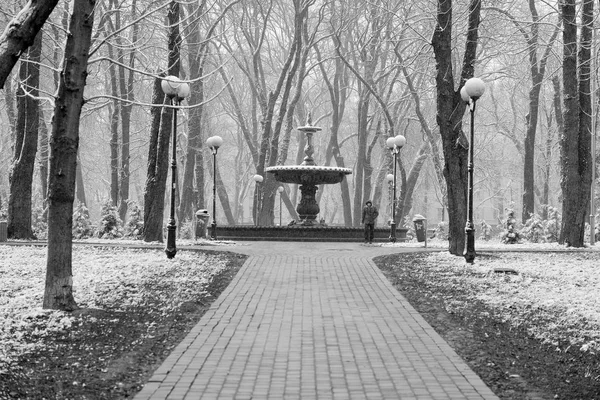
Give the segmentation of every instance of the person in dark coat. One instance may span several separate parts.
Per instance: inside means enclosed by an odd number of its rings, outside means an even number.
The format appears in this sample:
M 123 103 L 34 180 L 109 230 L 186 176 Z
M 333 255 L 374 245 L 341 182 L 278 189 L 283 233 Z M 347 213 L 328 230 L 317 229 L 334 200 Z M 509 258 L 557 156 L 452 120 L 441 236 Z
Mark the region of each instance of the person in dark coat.
M 364 237 L 365 243 L 372 243 L 374 236 L 374 228 L 375 222 L 378 216 L 378 212 L 377 208 L 373 206 L 370 200 L 366 202 L 365 207 L 363 207 L 362 216 L 362 222 L 364 225 Z

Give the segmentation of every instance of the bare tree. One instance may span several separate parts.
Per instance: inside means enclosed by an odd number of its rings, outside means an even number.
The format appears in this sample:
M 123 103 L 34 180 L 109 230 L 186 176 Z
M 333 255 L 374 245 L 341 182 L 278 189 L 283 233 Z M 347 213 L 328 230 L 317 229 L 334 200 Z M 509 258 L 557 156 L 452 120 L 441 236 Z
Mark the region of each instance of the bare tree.
M 451 254 L 462 255 L 465 242 L 464 228 L 467 215 L 467 162 L 468 146 L 462 127 L 462 120 L 465 109 L 465 105 L 460 96 L 460 90 L 468 78 L 473 76 L 478 38 L 478 31 L 480 20 L 481 0 L 470 0 L 468 12 L 468 28 L 460 78 L 456 88 L 455 76 L 452 63 L 454 46 L 452 37 L 453 17 L 453 7 L 452 0 L 438 0 L 437 23 L 433 36 L 432 43 L 436 61 L 437 115 L 437 122 L 442 138 L 442 146 L 444 157 L 444 175 L 447 185 L 449 225 L 449 250 Z
M 95 0 L 80 0 L 74 2 L 65 49 L 63 68 L 61 73 L 52 126 L 48 194 L 49 209 L 48 216 L 48 248 L 46 276 L 43 307 L 49 309 L 58 309 L 68 311 L 76 309 L 77 305 L 73 295 L 72 262 L 72 226 L 73 204 L 75 193 L 76 167 L 79 142 L 79 124 L 87 73 L 87 68 L 94 18 Z
M 228 83 L 227 89 L 234 105 L 235 118 L 253 157 L 255 172 L 265 177 L 264 183 L 255 187 L 256 199 L 261 197 L 260 208 L 254 214 L 262 225 L 271 225 L 274 221 L 274 206 L 279 183 L 269 174 L 265 175 L 265 167 L 276 165 L 284 158 L 281 151 L 286 152 L 285 135 L 290 124 L 289 116 L 294 114 L 298 97 L 305 75 L 304 70 L 309 52 L 314 43 L 317 30 L 309 32 L 308 11 L 314 0 L 294 0 L 292 5 L 273 1 L 265 2 L 247 2 L 245 7 L 231 16 L 239 18 L 236 23 L 240 26 L 232 38 L 224 38 L 222 44 L 234 58 L 237 66 L 246 77 L 251 96 L 249 110 L 243 109 L 239 96 Z M 266 41 L 270 24 L 280 22 L 272 16 L 281 12 L 281 18 L 293 17 L 293 24 L 281 24 L 277 29 L 289 29 L 285 36 L 285 43 L 277 43 L 285 50 L 283 59 L 276 58 L 274 53 L 270 53 Z M 227 74 L 222 71 L 221 74 L 225 82 L 230 82 Z M 320 13 L 316 24 L 320 23 Z M 253 208 L 257 208 L 256 200 Z M 287 128 L 283 128 L 287 121 Z
M 577 2 L 573 0 L 566 0 L 562 3 L 563 33 L 563 52 L 564 128 L 560 139 L 562 172 L 561 183 L 563 198 L 561 233 L 559 241 L 573 247 L 584 247 L 585 224 L 589 209 L 592 173 L 591 168 L 591 97 L 590 93 L 591 59 L 591 47 L 593 23 L 593 0 L 584 0 L 581 10 L 581 25 L 577 26 Z M 577 34 L 580 29 L 579 41 Z
M 162 91 L 160 79 L 155 79 L 153 94 L 153 102 L 154 106 L 151 111 L 152 115 L 151 136 L 149 148 L 147 177 L 144 193 L 144 241 L 163 241 L 163 226 L 164 198 L 168 173 L 168 147 L 170 142 L 172 113 L 176 111 L 172 108 L 164 106 L 166 97 Z M 182 40 L 179 29 L 180 11 L 180 4 L 174 0 L 170 4 L 168 14 L 169 27 L 168 48 L 168 75 L 179 76 L 181 68 L 181 46 Z
M 38 32 L 39 32 L 57 4 L 59 0 L 30 0 L 26 6 L 13 19 L 8 25 L 0 38 L 0 87 L 3 87 L 6 80 L 15 64 L 28 47 L 32 45 Z
M 319 62 L 322 77 L 328 89 L 332 110 L 329 142 L 326 151 L 326 166 L 330 161 L 332 157 L 335 161 L 337 166 L 342 168 L 346 167 L 344 158 L 340 150 L 339 134 L 346 107 L 346 102 L 348 98 L 348 86 L 349 80 L 348 73 L 348 69 L 339 57 L 335 57 L 332 62 L 333 66 L 333 78 L 329 77 L 327 72 L 318 47 L 315 47 Z M 345 226 L 352 226 L 352 211 L 349 184 L 345 178 L 340 184 L 341 188 L 344 222 Z M 336 36 L 332 36 L 332 40 L 336 41 Z
M 15 239 L 32 239 L 33 235 L 31 220 L 32 210 L 33 177 L 38 141 L 38 134 L 40 118 L 39 110 L 40 106 L 39 101 L 40 64 L 42 44 L 42 32 L 40 31 L 36 37 L 34 44 L 30 47 L 27 55 L 21 64 L 19 70 L 20 83 L 17 92 L 17 101 L 18 107 L 16 137 L 13 162 L 9 177 L 10 185 L 10 191 L 8 209 L 8 236 Z
M 540 43 L 540 19 L 535 0 L 527 0 L 531 17 L 531 22 L 525 23 L 530 26 L 528 31 L 525 25 L 508 11 L 494 7 L 490 8 L 507 16 L 523 36 L 527 46 L 527 52 L 529 64 L 529 70 L 532 83 L 529 92 L 529 111 L 526 116 L 526 131 L 523 149 L 524 166 L 523 171 L 523 204 L 522 219 L 524 223 L 534 213 L 535 197 L 535 175 L 534 171 L 535 161 L 535 143 L 540 103 L 540 94 L 545 76 L 547 63 L 560 29 L 560 19 L 554 28 L 544 48 Z M 542 55 L 538 54 L 542 50 Z
M 217 32 L 217 28 L 229 10 L 237 4 L 240 0 L 233 0 L 215 15 L 213 20 L 203 33 L 200 21 L 204 19 L 208 19 L 214 16 L 207 10 L 206 0 L 197 3 L 189 3 L 186 9 L 192 23 L 185 28 L 188 51 L 188 61 L 190 73 L 191 87 L 190 97 L 188 101 L 190 105 L 188 136 L 182 186 L 181 200 L 178 215 L 180 221 L 191 220 L 194 216 L 196 208 L 205 207 L 204 190 L 205 185 L 203 143 L 203 117 L 205 97 L 205 67 L 210 54 L 209 49 L 213 42 L 214 36 Z M 230 215 L 227 211 L 225 215 Z

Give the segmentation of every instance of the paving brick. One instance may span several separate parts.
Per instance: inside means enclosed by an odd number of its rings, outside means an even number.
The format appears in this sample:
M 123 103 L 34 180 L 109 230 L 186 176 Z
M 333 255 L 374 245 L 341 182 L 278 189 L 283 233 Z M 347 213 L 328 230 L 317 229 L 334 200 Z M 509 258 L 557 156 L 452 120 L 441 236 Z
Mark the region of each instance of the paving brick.
M 339 246 L 346 250 L 336 252 L 336 244 L 326 243 L 299 244 L 295 247 L 278 243 L 251 243 L 250 256 L 232 282 L 198 323 L 159 368 L 135 399 L 314 399 L 498 399 L 487 387 L 395 289 L 390 285 L 371 259 L 378 249 L 357 244 Z

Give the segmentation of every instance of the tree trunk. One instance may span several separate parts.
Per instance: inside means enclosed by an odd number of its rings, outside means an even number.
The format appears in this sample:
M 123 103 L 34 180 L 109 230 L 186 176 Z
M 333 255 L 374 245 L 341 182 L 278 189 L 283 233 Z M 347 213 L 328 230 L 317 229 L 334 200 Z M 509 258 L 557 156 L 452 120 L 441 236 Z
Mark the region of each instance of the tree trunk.
M 113 88 L 112 93 L 113 98 L 112 103 L 112 107 L 110 107 L 110 129 L 111 133 L 110 146 L 110 172 L 111 170 L 110 188 L 111 202 L 112 206 L 117 206 L 119 197 L 119 158 L 118 154 L 119 142 L 119 133 L 118 129 L 119 123 L 119 101 L 115 98 L 117 97 L 115 71 L 116 70 L 115 66 L 111 63 L 110 69 L 111 80 Z
M 34 43 L 29 49 L 26 59 L 22 61 L 19 73 L 21 83 L 17 92 L 18 108 L 16 139 L 13 165 L 9 176 L 10 188 L 8 207 L 8 237 L 15 239 L 30 239 L 34 237 L 32 229 L 32 196 L 33 176 L 38 142 L 39 118 L 39 111 L 40 105 L 37 99 L 39 95 L 40 71 L 39 64 L 41 58 L 42 40 L 41 31 L 36 37 Z
M 48 246 L 47 265 L 43 307 L 47 309 L 57 309 L 68 311 L 76 309 L 77 305 L 73 296 L 72 261 L 72 219 L 75 188 L 77 154 L 79 141 L 79 123 L 87 74 L 87 68 L 94 16 L 95 0 L 80 0 L 73 3 L 73 8 L 65 50 L 63 69 L 61 75 L 53 118 L 50 157 L 48 199 L 49 203 L 48 224 Z
M 576 10 L 576 0 L 566 0 L 562 5 L 564 54 L 563 59 L 564 121 L 564 130 L 560 140 L 562 173 L 561 186 L 563 197 L 562 218 L 560 242 L 572 247 L 584 247 L 585 224 L 589 210 L 591 183 L 591 111 L 590 78 L 591 47 L 593 14 L 593 0 L 584 0 L 582 10 L 581 35 L 578 54 Z
M 471 0 L 469 8 L 469 23 L 461 79 L 458 90 L 454 90 L 454 75 L 452 65 L 452 0 L 438 0 L 437 21 L 432 43 L 436 61 L 437 114 L 436 118 L 442 138 L 442 149 L 444 156 L 444 175 L 447 185 L 449 225 L 449 250 L 451 254 L 462 255 L 465 242 L 465 223 L 467 215 L 467 169 L 468 143 L 462 130 L 462 118 L 466 107 L 460 96 L 460 90 L 467 78 L 473 76 L 476 53 L 481 4 L 480 0 Z
M 204 13 L 206 4 L 202 1 L 197 4 L 188 3 L 188 14 L 194 16 L 194 23 L 188 26 L 186 36 L 188 44 L 189 54 L 188 61 L 190 73 L 190 79 L 194 80 L 191 84 L 191 93 L 188 101 L 191 107 L 189 114 L 189 120 L 188 139 L 183 177 L 181 198 L 178 217 L 181 221 L 192 220 L 197 209 L 205 207 L 204 188 L 205 184 L 202 125 L 202 121 L 204 97 L 204 83 L 203 78 L 208 46 L 218 23 L 229 9 L 239 1 L 237 0 L 229 3 L 207 31 L 205 39 L 202 37 L 198 21 Z M 221 68 L 220 72 L 224 73 Z
M 226 220 L 228 225 L 235 225 L 235 220 L 232 213 L 229 200 L 227 191 L 220 174 L 219 162 L 220 160 L 217 154 L 216 180 L 217 195 L 221 204 Z M 213 171 L 213 157 L 209 157 L 209 169 L 212 174 Z M 213 212 L 213 210 L 210 211 Z
M 204 101 L 203 91 L 204 89 L 201 81 L 197 81 L 191 84 L 191 94 L 189 100 L 189 105 L 199 105 L 190 109 L 188 127 L 188 137 L 184 170 L 181 193 L 181 198 L 178 216 L 180 221 L 189 221 L 193 219 L 197 209 L 204 207 L 204 172 L 202 168 L 197 168 L 197 164 L 204 165 L 204 158 L 202 152 L 202 118 L 203 106 L 201 105 Z M 194 175 L 200 173 L 200 177 Z
M 530 90 L 529 95 L 529 113 L 526 118 L 527 120 L 527 129 L 524 144 L 523 192 L 522 197 L 523 206 L 522 215 L 522 222 L 524 223 L 533 215 L 534 211 L 535 198 L 534 194 L 535 182 L 535 138 L 537 129 L 537 125 L 539 105 L 539 98 L 542 80 L 539 74 L 533 75 L 533 86 Z
M 425 162 L 429 155 L 429 142 L 423 142 L 420 147 L 408 175 L 406 179 L 406 184 L 402 194 L 402 203 L 399 202 L 399 207 L 401 207 L 396 214 L 397 218 L 396 222 L 400 228 L 401 227 L 407 214 L 409 215 L 413 202 L 413 195 L 420 173 Z
M 561 90 L 559 77 L 556 75 L 552 77 L 553 91 L 553 109 L 556 122 L 556 131 L 560 133 L 564 131 L 563 115 L 561 103 Z M 544 195 L 543 204 L 549 206 L 550 201 L 549 198 L 550 186 L 549 188 L 551 173 L 551 163 L 553 143 L 553 138 L 550 131 L 548 133 L 546 147 L 546 154 L 545 177 L 546 181 L 544 184 Z M 543 219 L 548 219 L 548 207 L 545 207 L 543 215 Z
M 447 196 L 446 183 L 444 179 L 443 168 L 438 143 L 422 111 L 420 97 L 414 85 L 412 76 L 408 72 L 403 59 L 396 46 L 395 51 L 399 60 L 402 65 L 402 72 L 412 96 L 416 114 L 419 120 L 422 130 L 425 134 L 429 143 L 434 169 L 441 194 L 441 199 L 442 207 L 447 207 Z
M 165 96 L 161 87 L 161 78 L 157 78 L 154 83 L 152 103 L 157 105 L 151 108 L 151 124 L 147 174 L 146 183 L 144 191 L 144 220 L 143 235 L 144 241 L 149 242 L 156 241 L 163 242 L 163 231 L 164 197 L 169 164 L 168 162 L 170 134 L 170 122 L 172 109 L 164 107 Z
M 76 173 L 76 200 L 87 207 L 87 203 L 86 199 L 84 181 L 82 170 L 82 164 L 80 155 L 78 154 L 77 160 L 78 158 Z
M 204 208 L 204 164 L 203 149 L 202 120 L 204 97 L 204 83 L 202 79 L 204 73 L 205 53 L 208 43 L 201 39 L 200 24 L 196 22 L 188 27 L 189 31 L 186 36 L 189 50 L 188 61 L 190 72 L 190 79 L 196 79 L 191 84 L 190 96 L 188 101 L 191 106 L 195 106 L 189 110 L 188 137 L 182 184 L 180 205 L 178 215 L 180 221 L 192 220 L 197 209 Z M 188 8 L 188 15 L 194 15 L 194 20 L 199 19 L 204 11 L 202 5 L 189 3 Z
M 3 87 L 6 80 L 15 64 L 28 47 L 32 45 L 36 36 L 55 7 L 58 3 L 58 0 L 39 0 L 28 2 L 26 6 L 11 20 L 0 38 L 0 88 Z
M 49 150 L 49 135 L 44 116 L 43 108 L 40 108 L 39 139 L 38 147 L 40 156 L 39 161 L 40 192 L 43 203 L 43 208 L 46 209 L 46 205 L 48 172 Z
M 153 104 L 162 104 L 151 109 L 152 118 L 151 137 L 149 149 L 147 177 L 144 195 L 144 241 L 148 242 L 155 241 L 163 242 L 163 227 L 164 201 L 168 168 L 170 164 L 169 156 L 169 145 L 171 133 L 172 108 L 163 106 L 166 97 L 162 91 L 160 78 L 155 80 L 153 92 Z M 179 76 L 181 63 L 180 58 L 181 35 L 179 29 L 179 5 L 178 1 L 172 1 L 168 11 L 169 31 L 168 47 L 169 51 L 169 60 L 168 75 Z
M 524 164 L 523 179 L 524 185 L 522 199 L 523 203 L 522 218 L 522 222 L 525 223 L 535 211 L 535 139 L 537 129 L 539 109 L 539 99 L 546 68 L 547 60 L 551 53 L 552 48 L 559 31 L 558 23 L 542 57 L 538 63 L 538 58 L 537 54 L 539 47 L 539 17 L 534 0 L 529 0 L 529 6 L 532 17 L 531 31 L 529 35 L 524 35 L 528 45 L 528 48 L 532 86 L 529 92 L 529 112 L 526 117 L 527 127 L 524 143 Z
M 321 58 L 318 47 L 315 48 L 318 57 L 321 74 L 328 88 L 332 110 L 330 132 L 330 139 L 327 147 L 326 156 L 326 165 L 328 165 L 330 154 L 334 159 L 338 167 L 345 168 L 345 164 L 344 159 L 340 152 L 339 137 L 339 130 L 344 114 L 347 97 L 348 77 L 347 69 L 340 58 L 335 58 L 334 63 L 335 67 L 333 81 L 328 77 Z M 352 212 L 350 192 L 347 179 L 343 179 L 340 184 L 343 209 L 344 225 L 348 227 L 352 226 Z
M 110 198 L 112 206 L 117 206 L 119 199 L 119 127 L 120 111 L 121 105 L 118 99 L 119 95 L 118 89 L 117 68 L 117 64 L 111 62 L 109 65 L 109 75 L 111 95 L 112 99 L 109 107 L 110 131 L 111 137 L 109 145 L 110 147 Z M 112 44 L 108 41 L 107 48 L 110 59 L 115 59 L 114 49 Z M 115 26 L 112 31 L 116 31 Z
M 332 118 L 331 133 L 330 131 L 331 136 L 329 146 L 330 147 L 337 166 L 341 168 L 345 168 L 345 162 L 340 150 L 339 139 L 338 141 L 339 134 L 339 130 L 345 106 L 338 103 L 339 104 L 334 105 L 336 109 L 333 114 L 336 118 Z M 348 227 L 352 226 L 351 200 L 350 191 L 347 179 L 345 177 L 340 184 L 341 188 L 342 199 L 344 220 L 344 225 Z M 345 98 L 343 100 L 345 103 Z
M 366 157 L 367 140 L 368 132 L 367 128 L 368 124 L 368 117 L 370 92 L 363 85 L 363 90 L 359 92 L 358 121 L 357 127 L 358 137 L 358 149 L 357 160 L 354 175 L 354 179 L 355 185 L 354 189 L 353 212 L 353 226 L 360 226 L 362 209 L 364 205 L 363 199 L 364 188 L 363 186 L 364 180 Z
M 136 56 L 135 55 L 137 50 L 133 49 L 129 54 L 129 66 L 127 78 L 125 75 L 125 68 L 121 66 L 118 67 L 119 71 L 119 89 L 122 102 L 120 106 L 121 118 L 121 150 L 120 159 L 121 161 L 119 179 L 119 215 L 122 221 L 126 221 L 129 197 L 130 197 L 130 141 L 131 119 L 134 97 L 134 73 Z M 119 62 L 124 63 L 125 58 L 122 51 L 122 41 L 119 34 L 116 38 L 118 46 Z M 134 23 L 132 29 L 133 31 L 131 39 L 132 43 L 136 43 L 138 38 L 138 23 Z M 134 21 L 136 17 L 136 9 L 137 1 L 133 0 L 131 7 L 131 16 Z M 120 14 L 117 14 L 117 29 L 120 30 Z

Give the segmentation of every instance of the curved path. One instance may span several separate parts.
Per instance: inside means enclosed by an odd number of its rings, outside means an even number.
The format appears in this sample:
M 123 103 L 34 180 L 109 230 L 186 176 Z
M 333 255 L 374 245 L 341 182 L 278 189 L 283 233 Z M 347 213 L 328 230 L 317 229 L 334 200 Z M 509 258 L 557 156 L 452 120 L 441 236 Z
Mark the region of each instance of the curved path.
M 157 370 L 135 399 L 370 399 L 498 399 L 495 395 L 452 349 L 389 283 L 372 261 L 374 256 L 416 250 L 406 248 L 354 243 L 298 242 L 241 242 L 234 246 L 225 246 L 217 248 L 251 255 L 232 282 L 197 324 Z

